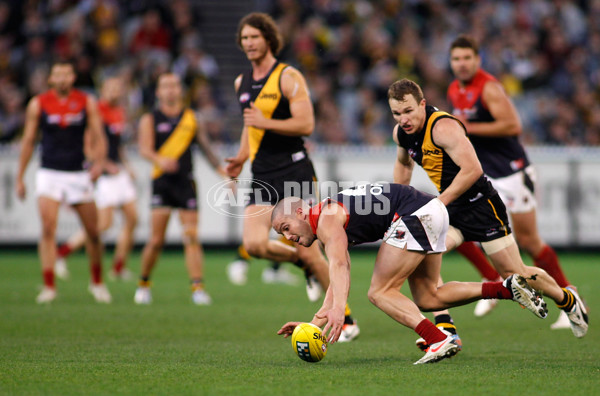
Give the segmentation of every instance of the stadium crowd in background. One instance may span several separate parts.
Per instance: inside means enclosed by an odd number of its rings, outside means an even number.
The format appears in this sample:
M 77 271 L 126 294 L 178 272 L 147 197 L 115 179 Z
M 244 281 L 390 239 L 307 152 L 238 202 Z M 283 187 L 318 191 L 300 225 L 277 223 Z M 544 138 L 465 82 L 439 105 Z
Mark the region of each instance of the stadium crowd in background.
M 391 143 L 389 137 L 393 122 L 386 108 L 386 92 L 389 84 L 399 78 L 411 78 L 422 85 L 427 97 L 444 108 L 446 89 L 451 80 L 448 58 L 450 42 L 460 33 L 472 34 L 480 43 L 484 69 L 497 76 L 515 103 L 523 122 L 523 144 L 600 145 L 600 33 L 600 0 L 463 1 L 270 0 L 256 1 L 256 10 L 270 13 L 280 25 L 287 44 L 280 58 L 305 72 L 315 105 L 316 123 L 315 139 L 322 143 L 379 145 Z M 230 84 L 217 84 L 220 71 L 216 56 L 206 53 L 202 33 L 203 15 L 202 2 L 189 0 L 124 1 L 120 0 L 24 0 L 1 0 L 0 8 L 0 143 L 17 139 L 22 130 L 25 102 L 44 90 L 50 62 L 56 58 L 75 60 L 78 75 L 77 88 L 92 90 L 108 75 L 120 74 L 127 79 L 129 116 L 134 123 L 153 104 L 156 76 L 169 69 L 178 74 L 190 89 L 187 100 L 208 122 L 210 136 L 216 141 L 235 142 L 238 137 L 223 121 L 223 114 L 230 114 L 232 105 L 223 99 L 232 93 Z

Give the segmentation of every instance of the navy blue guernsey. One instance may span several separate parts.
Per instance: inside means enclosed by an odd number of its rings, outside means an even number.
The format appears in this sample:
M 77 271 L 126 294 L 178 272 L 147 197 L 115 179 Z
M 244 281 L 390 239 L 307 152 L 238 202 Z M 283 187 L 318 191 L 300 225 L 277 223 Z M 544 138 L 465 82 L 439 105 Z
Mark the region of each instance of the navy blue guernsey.
M 83 171 L 84 159 L 84 135 L 87 122 L 87 96 L 83 92 L 73 89 L 66 98 L 59 98 L 53 89 L 38 96 L 41 109 L 39 127 L 41 131 L 41 167 L 49 169 L 64 171 Z
M 116 163 L 121 163 L 122 161 L 120 153 L 121 141 L 121 137 L 124 131 L 126 118 L 124 109 L 120 106 L 112 105 L 106 101 L 100 100 L 98 103 L 98 107 L 105 131 L 108 143 L 108 151 L 107 155 L 108 159 Z
M 318 221 L 323 206 L 336 203 L 344 207 L 348 214 L 348 218 L 345 228 L 349 245 L 356 245 L 376 241 L 383 238 L 390 225 L 397 218 L 411 214 L 436 197 L 417 190 L 411 186 L 398 184 L 383 183 L 363 185 L 341 191 L 335 198 L 328 198 L 311 208 L 309 219 L 313 232 L 316 236 Z

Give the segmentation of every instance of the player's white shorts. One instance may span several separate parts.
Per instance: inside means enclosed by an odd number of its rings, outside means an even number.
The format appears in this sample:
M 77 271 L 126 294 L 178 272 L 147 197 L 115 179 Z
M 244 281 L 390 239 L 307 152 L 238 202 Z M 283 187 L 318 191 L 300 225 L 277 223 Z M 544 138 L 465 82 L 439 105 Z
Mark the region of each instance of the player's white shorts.
M 94 191 L 93 184 L 87 171 L 63 171 L 44 168 L 39 168 L 36 174 L 36 196 L 40 196 L 47 197 L 59 202 L 63 202 L 71 205 L 85 203 L 94 201 Z
M 128 172 L 122 169 L 116 175 L 103 175 L 98 178 L 96 185 L 95 197 L 97 209 L 101 209 L 111 207 L 120 207 L 128 203 L 135 201 L 137 197 L 135 186 Z
M 493 186 L 498 192 L 507 209 L 507 213 L 524 213 L 529 212 L 535 209 L 537 205 L 533 187 L 536 183 L 537 177 L 534 167 L 530 164 L 527 168 L 512 175 L 505 177 L 496 179 L 488 177 Z
M 440 253 L 446 251 L 445 241 L 449 225 L 449 218 L 447 210 L 445 206 L 439 199 L 435 198 L 410 215 L 401 217 L 392 223 L 386 232 L 383 241 L 388 244 L 400 248 L 415 251 L 420 251 L 428 253 Z

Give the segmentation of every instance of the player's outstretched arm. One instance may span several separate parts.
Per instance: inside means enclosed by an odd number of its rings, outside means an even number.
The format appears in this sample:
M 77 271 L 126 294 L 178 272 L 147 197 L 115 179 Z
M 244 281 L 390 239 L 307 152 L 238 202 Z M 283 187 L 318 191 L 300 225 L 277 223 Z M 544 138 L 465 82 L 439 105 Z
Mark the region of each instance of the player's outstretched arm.
M 350 258 L 348 252 L 348 242 L 346 233 L 344 227 L 348 217 L 346 210 L 341 206 L 337 204 L 331 204 L 323 208 L 320 216 L 317 231 L 318 238 L 324 245 L 325 252 L 329 261 L 329 268 L 330 284 L 327 293 L 331 295 L 325 298 L 331 300 L 330 307 L 327 311 L 321 310 L 315 317 L 316 319 L 325 320 L 326 322 L 323 332 L 324 335 L 329 331 L 328 338 L 328 342 L 335 343 L 341 334 L 344 322 L 344 314 L 350 287 Z

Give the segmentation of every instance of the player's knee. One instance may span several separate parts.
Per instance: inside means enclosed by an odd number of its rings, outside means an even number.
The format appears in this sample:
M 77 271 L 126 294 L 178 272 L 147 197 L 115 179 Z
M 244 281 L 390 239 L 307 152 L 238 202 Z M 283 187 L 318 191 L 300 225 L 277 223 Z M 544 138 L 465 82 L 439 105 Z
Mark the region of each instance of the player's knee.
M 440 304 L 438 300 L 434 298 L 422 297 L 416 298 L 415 299 L 413 295 L 413 300 L 415 304 L 416 304 L 420 311 L 425 312 L 430 312 L 438 310 L 441 308 Z
M 256 241 L 245 241 L 243 245 L 244 245 L 244 247 L 248 253 L 250 255 L 257 258 L 261 258 L 266 256 L 266 244 L 263 244 Z
M 374 305 L 378 307 L 380 307 L 382 299 L 383 294 L 383 290 L 381 288 L 377 287 L 371 286 L 368 291 L 367 295 L 370 302 Z
M 87 233 L 87 238 L 93 245 L 100 244 L 100 235 L 98 231 L 96 230 L 92 231 Z
M 99 224 L 99 231 L 102 232 L 103 232 L 109 229 L 112 225 L 112 218 L 105 220 Z
M 197 232 L 195 227 L 188 227 L 184 229 L 182 239 L 183 244 L 187 246 L 189 245 L 193 245 L 198 244 L 198 237 Z
M 297 258 L 303 262 L 312 272 L 316 272 L 323 271 L 328 272 L 328 266 L 327 262 L 325 258 L 319 250 L 307 249 L 297 249 Z
M 132 214 L 128 216 L 127 216 L 125 220 L 125 225 L 130 229 L 134 229 L 137 225 L 138 221 L 138 217 L 137 214 Z
M 530 255 L 535 256 L 537 252 L 541 251 L 544 245 L 540 238 L 535 235 L 515 235 L 518 245 Z
M 163 248 L 164 242 L 164 236 L 154 236 L 150 238 L 148 245 L 152 250 L 160 250 Z
M 42 238 L 54 238 L 56 230 L 56 223 L 54 222 L 43 222 L 42 225 L 41 234 L 42 232 Z

